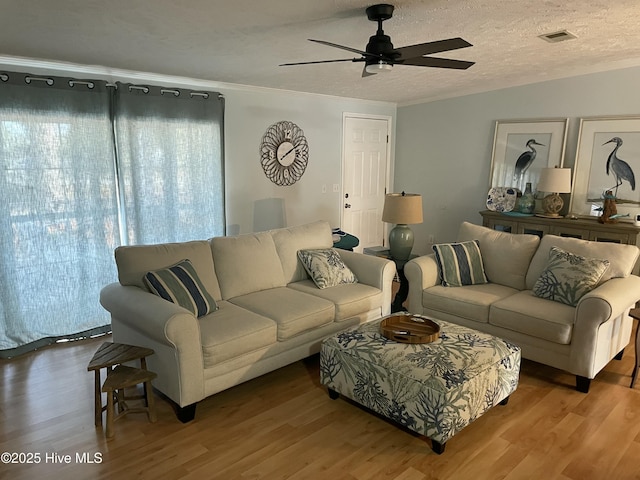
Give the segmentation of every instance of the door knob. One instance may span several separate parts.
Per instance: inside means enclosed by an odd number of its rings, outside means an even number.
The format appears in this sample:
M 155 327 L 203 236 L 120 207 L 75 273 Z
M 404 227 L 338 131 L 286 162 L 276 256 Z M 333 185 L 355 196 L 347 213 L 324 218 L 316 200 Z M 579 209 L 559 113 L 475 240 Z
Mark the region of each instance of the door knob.
M 345 208 L 351 208 L 351 204 L 345 203 Z

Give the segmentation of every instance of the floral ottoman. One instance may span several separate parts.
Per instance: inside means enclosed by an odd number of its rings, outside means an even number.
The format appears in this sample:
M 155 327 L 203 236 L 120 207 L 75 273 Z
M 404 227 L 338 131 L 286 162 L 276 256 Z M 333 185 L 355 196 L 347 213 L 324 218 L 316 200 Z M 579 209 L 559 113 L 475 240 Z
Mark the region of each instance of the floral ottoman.
M 380 319 L 338 334 L 323 341 L 320 356 L 320 370 L 321 382 L 328 387 L 330 396 L 335 399 L 341 394 L 395 422 L 432 440 L 432 449 L 439 454 L 444 452 L 445 443 L 462 429 L 498 403 L 506 404 L 509 396 L 518 386 L 521 354 L 519 347 L 499 338 L 448 322 L 436 321 L 440 328 L 440 337 L 432 343 L 420 344 L 399 343 L 388 339 L 380 334 Z

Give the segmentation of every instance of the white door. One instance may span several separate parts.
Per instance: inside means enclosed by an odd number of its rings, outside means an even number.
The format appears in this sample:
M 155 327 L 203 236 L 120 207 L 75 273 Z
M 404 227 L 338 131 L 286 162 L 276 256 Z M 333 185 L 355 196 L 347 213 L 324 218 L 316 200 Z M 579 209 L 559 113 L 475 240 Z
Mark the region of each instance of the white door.
M 385 245 L 384 225 L 381 219 L 389 173 L 389 150 L 390 118 L 352 116 L 345 114 L 343 128 L 343 170 L 342 229 L 360 239 L 358 251 L 365 247 Z

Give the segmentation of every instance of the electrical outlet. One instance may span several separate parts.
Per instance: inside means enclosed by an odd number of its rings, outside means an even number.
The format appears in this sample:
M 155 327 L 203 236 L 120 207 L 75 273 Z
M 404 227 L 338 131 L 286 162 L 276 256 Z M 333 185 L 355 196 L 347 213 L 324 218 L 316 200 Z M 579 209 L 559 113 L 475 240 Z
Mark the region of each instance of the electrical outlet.
M 338 189 L 340 188 L 339 184 L 333 184 L 333 192 L 335 193 L 339 193 L 340 190 Z
M 321 190 L 322 193 L 325 194 L 327 193 L 327 185 L 325 184 L 323 184 Z
M 434 244 L 435 242 L 435 236 L 432 234 L 431 233 L 428 237 L 428 243 L 430 244 Z

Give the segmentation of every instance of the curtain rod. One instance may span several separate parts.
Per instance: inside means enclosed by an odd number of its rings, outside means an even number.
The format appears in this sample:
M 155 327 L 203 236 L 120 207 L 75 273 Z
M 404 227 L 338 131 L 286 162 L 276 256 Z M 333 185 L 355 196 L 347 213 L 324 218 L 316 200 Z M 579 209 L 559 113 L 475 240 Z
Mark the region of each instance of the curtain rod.
M 34 81 L 47 83 L 45 84 L 52 87 L 55 83 L 54 78 L 48 77 L 41 77 L 26 74 L 24 78 L 25 83 L 29 84 Z M 76 85 L 84 85 L 91 89 L 95 88 L 95 81 L 70 79 L 69 78 L 68 83 L 70 87 L 74 87 Z M 173 88 L 159 87 L 162 95 L 171 93 L 176 97 L 180 96 L 181 90 L 177 88 Z M 150 93 L 150 86 L 129 84 L 128 87 L 130 92 L 134 89 L 142 91 L 146 94 Z M 191 98 L 198 96 L 208 99 L 211 94 L 210 92 L 189 91 L 189 94 Z M 0 73 L 0 81 L 7 82 L 10 78 L 9 74 L 5 73 Z M 117 83 L 105 83 L 106 88 L 107 87 L 119 88 Z M 217 98 L 221 100 L 225 98 L 224 94 L 218 93 Z

